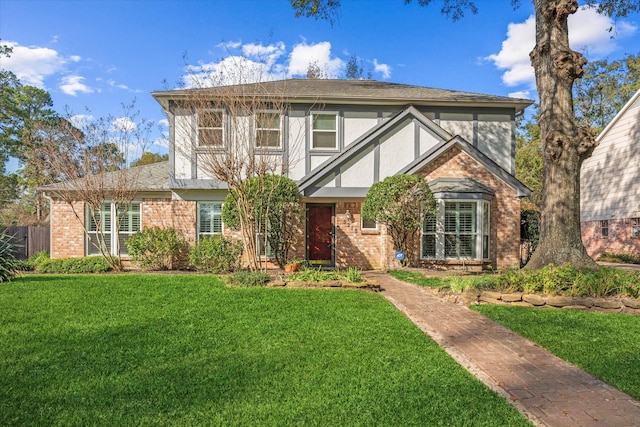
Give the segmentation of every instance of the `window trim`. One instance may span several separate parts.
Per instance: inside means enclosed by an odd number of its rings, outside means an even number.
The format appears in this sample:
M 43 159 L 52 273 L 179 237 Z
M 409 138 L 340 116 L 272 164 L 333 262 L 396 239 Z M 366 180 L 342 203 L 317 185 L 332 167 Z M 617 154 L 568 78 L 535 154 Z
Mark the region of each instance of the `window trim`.
M 196 240 L 201 242 L 202 238 L 210 238 L 214 237 L 218 235 L 223 236 L 225 228 L 222 218 L 223 201 L 198 201 L 196 204 L 197 213 L 196 217 Z M 202 215 L 201 214 L 201 205 L 208 204 L 212 205 L 219 204 L 220 206 L 220 211 L 219 215 L 220 219 L 220 232 L 200 232 Z
M 133 206 L 137 206 L 138 225 L 137 230 L 123 232 L 118 224 L 121 217 L 118 213 L 118 205 L 123 203 L 111 200 L 102 202 L 101 207 L 101 216 L 108 211 L 109 217 L 109 230 L 101 232 L 106 236 L 108 233 L 108 247 L 104 249 L 111 255 L 116 256 L 118 255 L 125 256 L 129 255 L 125 244 L 124 250 L 120 244 L 120 238 L 125 235 L 129 237 L 142 230 L 142 201 L 134 201 L 128 202 L 128 207 L 127 214 Z M 91 236 L 98 234 L 97 230 L 91 230 L 93 221 L 89 209 L 89 205 L 85 203 L 85 219 L 87 224 L 85 234 L 85 252 L 86 256 L 92 256 L 101 255 L 100 251 L 91 242 Z M 116 225 L 117 233 L 113 232 L 114 220 Z M 104 219 L 101 218 L 101 228 L 104 228 Z M 108 205 L 108 210 L 103 208 Z
M 221 149 L 225 147 L 227 140 L 226 134 L 227 124 L 226 126 L 227 117 L 226 110 L 218 108 L 216 109 L 201 109 L 196 112 L 196 145 L 198 148 L 211 149 Z M 200 139 L 200 129 L 212 129 L 210 130 L 220 129 L 222 137 L 222 141 L 221 144 L 201 144 Z M 200 113 L 221 113 L 221 127 L 208 127 L 200 126 Z
M 425 232 L 427 216 L 424 216 L 420 230 L 420 260 L 435 260 L 439 261 L 460 260 L 486 261 L 490 259 L 491 255 L 491 202 L 483 198 L 447 198 L 445 199 L 437 199 L 437 210 L 435 214 L 435 226 L 432 231 Z M 451 232 L 445 232 L 445 219 L 446 215 L 445 208 L 447 203 L 472 203 L 475 207 L 475 232 L 471 233 L 473 236 L 475 256 L 446 256 L 445 246 L 446 236 L 452 234 Z M 424 238 L 427 235 L 434 236 L 435 256 L 424 256 Z M 487 252 L 484 251 L 484 245 L 486 239 Z M 484 219 L 486 213 L 489 217 Z
M 340 135 L 339 128 L 339 119 L 340 115 L 338 111 L 312 111 L 310 114 L 310 135 L 309 142 L 311 151 L 339 151 L 340 147 L 339 139 Z M 330 132 L 335 134 L 335 143 L 333 147 L 314 147 L 314 135 L 316 132 L 321 133 L 330 133 Z M 314 125 L 315 121 L 314 117 L 321 115 L 329 115 L 335 117 L 335 129 L 333 130 L 314 129 Z
M 255 148 L 262 150 L 273 150 L 275 151 L 282 150 L 283 146 L 283 129 L 284 117 L 281 111 L 274 110 L 258 110 L 254 112 L 253 119 L 254 127 L 253 131 L 254 137 L 254 144 Z M 278 134 L 278 146 L 262 145 L 258 144 L 259 140 L 258 136 L 258 132 L 262 130 L 263 131 L 273 131 L 277 130 Z M 269 128 L 259 127 L 259 122 L 257 118 L 258 114 L 273 114 L 278 116 L 279 128 Z

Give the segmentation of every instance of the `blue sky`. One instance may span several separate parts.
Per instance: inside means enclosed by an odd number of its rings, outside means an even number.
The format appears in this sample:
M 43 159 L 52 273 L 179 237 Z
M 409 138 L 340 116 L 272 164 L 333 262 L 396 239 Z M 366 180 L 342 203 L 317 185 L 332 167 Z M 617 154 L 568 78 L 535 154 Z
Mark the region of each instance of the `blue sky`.
M 121 103 L 129 103 L 134 99 L 142 117 L 163 124 L 164 114 L 150 95 L 152 91 L 175 88 L 178 82 L 189 84 L 186 71 L 207 72 L 245 57 L 244 66 L 259 69 L 266 78 L 304 77 L 308 64 L 314 60 L 331 77 L 343 77 L 346 60 L 354 54 L 360 58 L 366 72 L 377 80 L 480 93 L 536 98 L 533 73 L 527 56 L 534 43 L 534 26 L 531 3 L 525 0 L 515 12 L 507 0 L 475 0 L 480 12 L 454 23 L 440 15 L 440 1 L 426 8 L 399 0 L 343 0 L 338 21 L 332 26 L 328 22 L 305 18 L 295 18 L 289 0 L 157 0 L 113 1 L 75 0 L 0 0 L 0 39 L 15 49 L 11 58 L 0 58 L 0 67 L 13 71 L 25 83 L 46 89 L 52 95 L 55 110 L 62 112 L 67 105 L 75 114 L 119 117 Z M 636 14 L 614 23 L 588 9 L 570 17 L 570 34 L 573 48 L 584 52 L 588 59 L 617 59 L 640 50 L 640 15 Z M 153 151 L 167 151 L 158 133 Z M 615 24 L 615 38 L 606 30 Z

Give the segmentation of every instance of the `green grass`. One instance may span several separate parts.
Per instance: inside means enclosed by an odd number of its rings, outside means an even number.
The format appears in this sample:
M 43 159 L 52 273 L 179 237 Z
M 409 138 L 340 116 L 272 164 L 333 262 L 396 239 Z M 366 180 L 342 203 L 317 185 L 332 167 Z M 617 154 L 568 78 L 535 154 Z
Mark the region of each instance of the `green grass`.
M 212 275 L 109 275 L 27 276 L 0 287 L 0 425 L 400 425 L 511 426 L 529 425 L 524 417 L 457 364 L 378 294 L 355 291 L 307 289 L 228 288 Z
M 442 288 L 447 287 L 447 282 L 444 278 L 440 277 L 425 277 L 422 273 L 418 272 L 402 270 L 390 270 L 389 274 L 396 279 L 426 287 Z
M 640 399 L 640 316 L 611 313 L 587 312 L 490 305 L 479 305 L 472 308 L 540 345 L 559 357 L 575 365 L 632 396 L 636 399 Z

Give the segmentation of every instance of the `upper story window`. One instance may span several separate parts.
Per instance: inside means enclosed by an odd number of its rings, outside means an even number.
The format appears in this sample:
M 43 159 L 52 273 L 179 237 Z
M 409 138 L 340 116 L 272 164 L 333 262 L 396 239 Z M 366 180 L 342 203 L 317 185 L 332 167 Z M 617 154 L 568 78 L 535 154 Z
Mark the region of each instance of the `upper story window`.
M 224 112 L 221 110 L 204 110 L 198 112 L 197 116 L 198 142 L 198 146 L 205 147 L 222 147 L 224 144 Z
M 255 136 L 256 146 L 264 148 L 277 148 L 281 147 L 281 115 L 277 112 L 263 111 L 265 112 L 257 112 L 255 116 L 255 129 L 256 133 Z
M 200 202 L 198 205 L 198 238 L 199 240 L 205 237 L 211 237 L 222 233 L 222 202 Z
M 312 113 L 312 127 L 311 148 L 316 149 L 329 149 L 334 150 L 338 148 L 337 125 L 337 114 L 335 113 L 321 112 L 323 113 Z

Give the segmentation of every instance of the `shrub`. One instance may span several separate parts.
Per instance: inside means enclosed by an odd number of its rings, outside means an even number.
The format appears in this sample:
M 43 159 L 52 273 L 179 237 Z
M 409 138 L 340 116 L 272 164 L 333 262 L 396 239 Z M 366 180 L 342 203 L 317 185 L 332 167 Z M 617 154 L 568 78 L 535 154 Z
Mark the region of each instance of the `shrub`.
M 173 268 L 185 244 L 184 242 L 172 228 L 165 229 L 157 227 L 151 227 L 136 233 L 130 238 L 126 242 L 129 254 L 133 262 L 143 269 L 160 270 L 165 270 Z
M 191 266 L 197 270 L 215 273 L 235 271 L 238 268 L 243 248 L 242 242 L 238 241 L 232 241 L 221 236 L 214 236 L 214 237 L 201 239 L 191 250 L 189 256 Z
M 45 261 L 50 259 L 50 254 L 46 251 L 41 251 L 35 253 L 30 257 L 26 260 L 20 261 L 17 262 L 17 270 L 24 271 L 32 271 L 36 270 L 38 265 Z
M 42 273 L 100 273 L 112 270 L 112 268 L 106 260 L 100 256 L 87 256 L 89 257 L 75 258 L 66 258 L 48 259 L 43 261 L 36 266 L 36 271 Z
M 0 236 L 0 283 L 10 281 L 15 275 L 17 264 L 14 254 L 14 247 L 11 241 L 12 237 L 2 233 Z
M 237 285 L 241 287 L 250 287 L 263 286 L 271 280 L 271 277 L 267 273 L 261 272 L 253 272 L 244 270 L 236 272 L 230 277 L 229 282 L 231 284 Z

